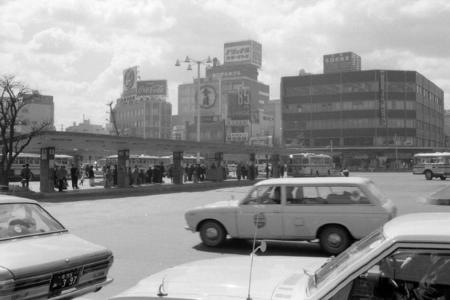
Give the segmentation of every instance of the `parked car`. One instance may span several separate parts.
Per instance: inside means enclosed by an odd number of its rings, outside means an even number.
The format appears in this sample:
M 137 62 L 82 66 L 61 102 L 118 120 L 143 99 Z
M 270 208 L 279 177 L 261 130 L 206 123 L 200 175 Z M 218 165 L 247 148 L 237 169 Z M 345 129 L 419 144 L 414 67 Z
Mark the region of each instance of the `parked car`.
M 184 213 L 187 224 L 186 229 L 200 233 L 200 238 L 205 245 L 214 247 L 222 244 L 228 235 L 233 238 L 250 239 L 255 236 L 259 239 L 288 240 L 313 240 L 318 238 L 324 251 L 331 254 L 337 254 L 346 249 L 354 239 L 360 239 L 392 218 L 396 215 L 396 206 L 369 179 L 356 177 L 317 177 L 315 178 L 282 178 L 266 180 L 256 183 L 247 196 L 240 200 L 219 202 L 192 209 Z
M 450 299 L 450 213 L 425 213 L 405 215 L 395 218 L 353 245 L 336 257 L 325 258 L 307 257 L 255 256 L 252 265 L 248 256 L 232 256 L 191 262 L 161 271 L 142 280 L 135 286 L 111 299 L 117 300 L 156 299 L 306 299 L 314 300 L 319 299 L 347 300 L 354 299 L 405 299 L 432 300 Z
M 108 272 L 113 262 L 113 255 L 110 250 L 82 239 L 68 232 L 66 228 L 46 211 L 38 202 L 28 199 L 5 195 L 0 195 L 0 299 L 68 299 L 88 293 L 97 291 L 113 280 L 108 277 Z

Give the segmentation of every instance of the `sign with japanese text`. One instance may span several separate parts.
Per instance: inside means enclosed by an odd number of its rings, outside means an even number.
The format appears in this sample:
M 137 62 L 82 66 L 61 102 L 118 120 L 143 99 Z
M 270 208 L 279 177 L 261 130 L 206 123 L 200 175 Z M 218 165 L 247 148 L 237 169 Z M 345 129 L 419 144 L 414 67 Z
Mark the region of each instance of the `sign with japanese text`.
M 137 95 L 147 95 L 151 96 L 160 95 L 167 96 L 167 80 L 147 80 L 145 81 L 138 81 L 137 84 Z
M 252 64 L 261 67 L 262 59 L 262 47 L 260 43 L 250 40 L 246 41 L 227 43 L 224 44 L 224 64 Z

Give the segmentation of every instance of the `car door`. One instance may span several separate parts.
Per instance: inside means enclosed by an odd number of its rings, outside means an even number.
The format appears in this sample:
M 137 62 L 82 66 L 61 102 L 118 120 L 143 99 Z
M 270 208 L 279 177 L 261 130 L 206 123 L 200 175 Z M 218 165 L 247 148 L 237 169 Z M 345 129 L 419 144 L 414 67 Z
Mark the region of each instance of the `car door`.
M 237 217 L 238 237 L 243 238 L 253 238 L 256 234 L 256 238 L 273 239 L 283 238 L 282 207 L 282 186 L 278 186 L 265 185 L 255 187 L 250 193 L 240 204 L 237 211 Z

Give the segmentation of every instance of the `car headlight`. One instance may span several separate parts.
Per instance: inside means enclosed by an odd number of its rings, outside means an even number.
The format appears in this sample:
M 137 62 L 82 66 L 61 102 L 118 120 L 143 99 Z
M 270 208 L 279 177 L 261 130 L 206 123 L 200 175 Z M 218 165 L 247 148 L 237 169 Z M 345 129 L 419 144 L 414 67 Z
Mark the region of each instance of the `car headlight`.
M 14 289 L 14 278 L 12 274 L 8 269 L 1 267 L 0 268 L 0 296 L 4 296 L 10 294 L 11 294 Z

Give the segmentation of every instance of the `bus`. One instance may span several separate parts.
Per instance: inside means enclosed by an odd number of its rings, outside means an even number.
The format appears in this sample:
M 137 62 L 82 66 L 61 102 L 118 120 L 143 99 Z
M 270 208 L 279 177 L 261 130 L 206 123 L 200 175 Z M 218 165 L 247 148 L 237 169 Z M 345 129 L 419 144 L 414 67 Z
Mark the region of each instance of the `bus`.
M 30 153 L 19 153 L 19 154 L 14 161 L 11 167 L 9 178 L 12 181 L 21 180 L 20 176 L 23 165 L 28 164 L 32 174 L 31 180 L 39 180 L 40 176 L 40 154 Z M 60 166 L 64 166 L 69 171 L 73 162 L 73 156 L 61 154 L 55 154 L 55 165 Z
M 336 174 L 334 167 L 333 160 L 331 156 L 326 154 L 304 153 L 298 153 L 289 155 L 289 163 L 287 169 L 287 175 L 290 177 L 318 176 L 332 176 Z
M 435 152 L 433 153 L 418 153 L 414 155 L 413 164 L 413 174 L 418 175 L 425 175 L 426 180 L 431 180 L 434 178 L 439 178 L 444 181 L 450 174 L 450 152 Z

